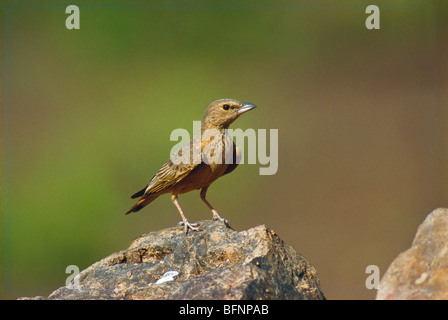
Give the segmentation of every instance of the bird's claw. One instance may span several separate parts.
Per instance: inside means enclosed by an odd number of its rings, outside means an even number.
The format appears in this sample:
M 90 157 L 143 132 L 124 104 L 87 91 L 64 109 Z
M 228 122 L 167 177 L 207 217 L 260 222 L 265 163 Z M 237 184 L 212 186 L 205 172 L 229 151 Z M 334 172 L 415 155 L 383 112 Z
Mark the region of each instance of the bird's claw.
M 217 221 L 217 220 L 222 222 L 223 223 L 228 227 L 230 226 L 230 221 L 226 220 L 228 219 L 223 218 L 216 213 L 214 213 L 213 216 L 212 220 Z
M 175 225 L 178 226 L 184 226 L 185 224 L 185 221 L 180 221 Z M 196 227 L 200 224 L 196 223 L 189 223 L 187 220 L 186 223 L 190 225 L 191 226 Z
M 189 223 L 186 219 L 185 221 L 181 221 L 177 223 L 177 226 L 184 226 L 185 235 L 186 234 L 188 234 L 188 230 L 191 229 L 193 231 L 200 231 L 199 226 L 198 228 L 198 223 Z

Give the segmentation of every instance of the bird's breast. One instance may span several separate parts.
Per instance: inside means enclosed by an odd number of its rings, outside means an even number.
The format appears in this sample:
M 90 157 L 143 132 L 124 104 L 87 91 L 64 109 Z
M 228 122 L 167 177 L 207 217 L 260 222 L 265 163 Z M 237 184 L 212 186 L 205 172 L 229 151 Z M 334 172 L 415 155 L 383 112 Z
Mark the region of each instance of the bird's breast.
M 232 161 L 233 157 L 233 141 L 228 135 L 224 134 L 214 136 L 210 139 L 205 141 L 201 141 L 201 152 L 202 162 L 190 173 L 178 183 L 176 184 L 174 192 L 179 194 L 202 188 L 209 185 L 223 175 L 226 171 L 229 164 L 229 160 Z

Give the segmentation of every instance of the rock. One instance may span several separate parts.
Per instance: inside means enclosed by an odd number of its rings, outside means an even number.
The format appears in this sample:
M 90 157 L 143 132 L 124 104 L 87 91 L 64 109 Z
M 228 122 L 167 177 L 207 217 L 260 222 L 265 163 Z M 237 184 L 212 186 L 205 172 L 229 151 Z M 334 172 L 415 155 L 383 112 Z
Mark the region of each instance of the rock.
M 112 254 L 82 271 L 75 279 L 80 284 L 74 288 L 61 287 L 46 297 L 24 298 L 20 299 L 243 299 L 247 300 L 258 299 L 326 299 L 320 288 L 315 268 L 306 261 L 304 257 L 282 241 L 274 232 L 263 225 L 252 228 L 246 231 L 237 232 L 216 221 L 199 221 L 201 231 L 184 234 L 183 227 L 175 227 L 144 234 L 134 240 L 128 249 Z
M 448 209 L 444 208 L 439 208 L 430 213 L 419 227 L 411 248 L 399 255 L 392 263 L 383 277 L 380 283 L 380 287 L 377 293 L 377 300 L 390 299 L 448 299 Z

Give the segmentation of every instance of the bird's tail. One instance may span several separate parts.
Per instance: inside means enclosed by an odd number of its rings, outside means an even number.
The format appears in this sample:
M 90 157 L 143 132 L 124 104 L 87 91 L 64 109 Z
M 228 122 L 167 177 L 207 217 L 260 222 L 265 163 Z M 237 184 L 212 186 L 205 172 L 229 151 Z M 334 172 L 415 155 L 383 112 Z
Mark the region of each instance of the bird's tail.
M 137 192 L 131 196 L 132 199 L 137 198 L 143 196 L 147 188 L 147 185 L 146 187 Z
M 126 215 L 132 213 L 132 212 L 136 212 L 140 210 L 144 207 L 150 203 L 158 197 L 158 195 L 146 195 L 148 196 L 143 196 L 138 202 L 125 213 Z

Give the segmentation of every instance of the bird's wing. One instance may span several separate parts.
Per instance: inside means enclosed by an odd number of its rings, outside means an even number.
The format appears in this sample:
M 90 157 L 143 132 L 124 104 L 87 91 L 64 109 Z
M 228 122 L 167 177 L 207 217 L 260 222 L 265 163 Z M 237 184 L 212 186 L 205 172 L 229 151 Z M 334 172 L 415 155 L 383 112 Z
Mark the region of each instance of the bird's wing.
M 197 165 L 193 164 L 182 164 L 176 165 L 170 160 L 168 160 L 150 181 L 145 191 L 145 194 L 149 194 L 158 192 L 168 188 L 175 185 L 191 172 Z
M 152 178 L 149 183 L 144 192 L 145 195 L 156 193 L 175 185 L 185 177 L 201 163 L 201 154 L 200 150 L 196 153 L 193 152 L 193 148 L 200 148 L 201 144 L 193 144 L 193 138 L 191 141 L 177 150 Z M 183 154 L 187 155 L 189 152 L 190 157 L 186 159 L 181 158 Z

